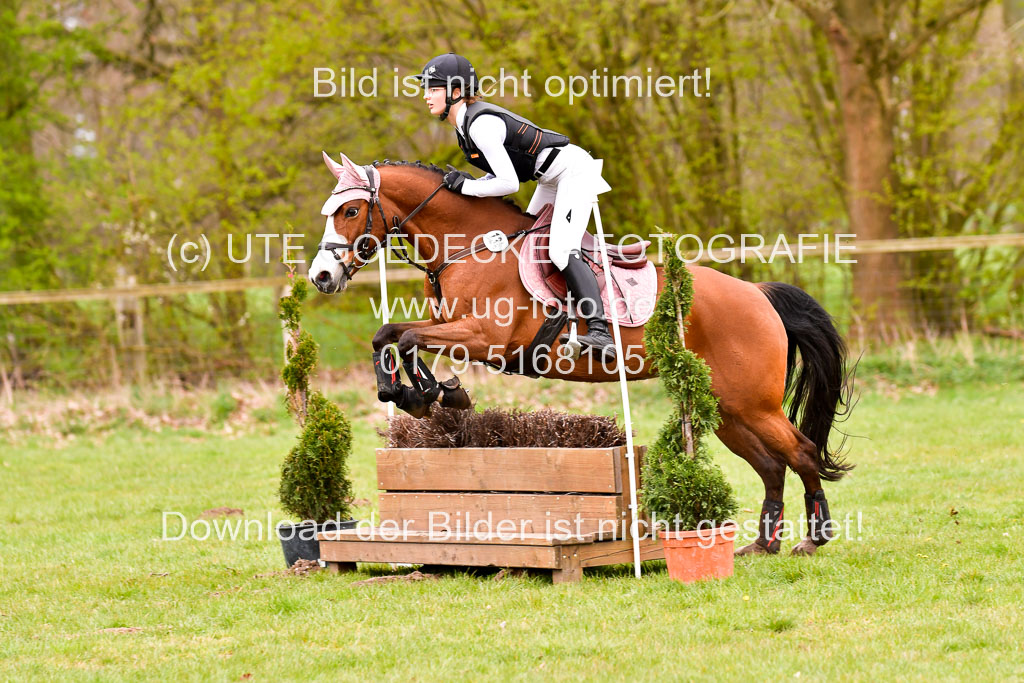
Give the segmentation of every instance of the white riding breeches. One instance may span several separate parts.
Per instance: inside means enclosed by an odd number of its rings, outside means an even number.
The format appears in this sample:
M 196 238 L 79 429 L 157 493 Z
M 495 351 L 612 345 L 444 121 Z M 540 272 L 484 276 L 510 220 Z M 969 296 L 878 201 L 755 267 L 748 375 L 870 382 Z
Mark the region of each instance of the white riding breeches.
M 537 187 L 526 212 L 536 215 L 547 203 L 553 203 L 553 214 L 549 244 L 549 257 L 559 270 L 564 270 L 568 263 L 570 252 L 581 248 L 581 241 L 587 230 L 593 206 L 598 194 L 611 190 L 600 174 L 601 164 L 592 158 L 588 152 L 572 143 L 563 147 L 546 172 L 537 182 Z

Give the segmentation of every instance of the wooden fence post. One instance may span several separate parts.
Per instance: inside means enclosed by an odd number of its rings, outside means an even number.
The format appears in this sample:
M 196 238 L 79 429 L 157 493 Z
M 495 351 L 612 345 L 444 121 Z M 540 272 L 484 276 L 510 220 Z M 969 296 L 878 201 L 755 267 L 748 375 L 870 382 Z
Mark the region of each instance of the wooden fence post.
M 116 297 L 114 301 L 118 330 L 118 340 L 120 348 L 129 352 L 131 359 L 133 382 L 140 386 L 146 382 L 146 375 L 147 363 L 143 308 L 140 297 L 127 295 Z M 134 275 L 127 275 L 123 266 L 118 266 L 117 283 L 119 287 L 135 287 L 137 283 Z
M 6 403 L 10 406 L 13 405 L 13 393 L 9 377 L 2 359 L 0 359 L 0 380 L 2 380 L 2 388 Z
M 22 369 L 16 344 L 16 338 L 13 332 L 9 332 L 6 338 L 11 359 L 12 364 L 11 379 L 14 387 L 20 390 L 25 390 L 24 376 Z

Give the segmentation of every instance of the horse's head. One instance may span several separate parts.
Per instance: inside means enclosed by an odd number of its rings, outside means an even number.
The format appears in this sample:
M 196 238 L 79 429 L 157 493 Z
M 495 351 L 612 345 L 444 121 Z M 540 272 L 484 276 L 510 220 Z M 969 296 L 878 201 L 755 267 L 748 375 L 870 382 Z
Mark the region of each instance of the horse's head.
M 437 259 L 441 249 L 451 250 L 450 237 L 468 240 L 498 226 L 506 226 L 510 230 L 525 227 L 531 220 L 513 205 L 496 198 L 474 198 L 443 191 L 443 172 L 440 168 L 414 163 L 385 161 L 381 166 L 388 184 L 386 197 L 382 183 L 382 175 L 375 165 L 359 166 L 342 154 L 340 165 L 324 153 L 324 161 L 338 182 L 321 211 L 327 218 L 324 235 L 309 269 L 309 280 L 323 293 L 331 294 L 343 291 L 355 273 L 381 249 L 390 236 L 405 240 L 417 253 L 417 261 L 411 261 L 403 248 L 398 257 L 423 270 L 421 263 L 429 263 Z
M 325 231 L 316 255 L 309 268 L 309 280 L 323 293 L 331 294 L 343 291 L 354 274 L 377 250 L 384 239 L 386 228 L 382 215 L 374 223 L 374 209 L 379 201 L 380 173 L 372 166 L 358 166 L 342 154 L 340 165 L 323 152 L 324 161 L 337 180 L 336 186 L 322 208 L 322 214 L 327 217 Z

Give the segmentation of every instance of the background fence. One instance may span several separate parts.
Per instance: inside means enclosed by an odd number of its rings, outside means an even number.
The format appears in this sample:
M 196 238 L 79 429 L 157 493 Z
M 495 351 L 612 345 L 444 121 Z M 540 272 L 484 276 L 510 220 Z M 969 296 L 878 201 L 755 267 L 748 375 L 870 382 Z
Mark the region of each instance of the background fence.
M 0 317 L 5 336 L 0 351 L 0 380 L 5 394 L 35 384 L 54 385 L 143 383 L 155 377 L 188 383 L 206 384 L 228 376 L 273 374 L 280 357 L 280 335 L 276 319 L 277 300 L 289 282 L 285 275 L 178 283 L 134 284 L 104 288 L 0 292 Z M 824 262 L 821 243 L 792 251 L 800 266 L 784 262 L 763 265 L 751 251 L 743 255 L 750 263 L 738 264 L 741 254 L 724 249 L 689 253 L 689 257 L 755 280 L 773 279 L 792 282 L 812 293 L 831 312 L 845 333 L 851 330 L 859 312 L 851 297 L 851 274 L 848 265 Z M 307 324 L 321 344 L 324 365 L 340 367 L 368 353 L 370 339 L 379 322 L 378 268 L 366 267 L 350 285 L 357 296 L 313 297 L 307 309 Z M 960 281 L 935 300 L 958 314 L 952 325 L 963 331 L 1019 338 L 1024 337 L 1020 308 L 1021 274 L 1015 280 L 993 284 L 985 297 L 969 300 L 972 290 Z M 977 260 L 979 254 L 1001 250 L 1003 260 L 1018 265 L 1024 258 L 1024 234 L 1006 234 L 844 242 L 844 258 L 871 253 L 956 254 L 962 259 Z M 421 272 L 397 263 L 387 271 L 392 297 L 413 302 L 423 299 Z M 214 297 L 241 296 L 244 319 L 234 326 L 215 316 L 226 307 L 215 305 Z M 926 336 L 937 332 L 921 322 L 915 332 Z M 416 318 L 400 307 L 394 312 L 397 319 Z M 245 328 L 245 335 L 232 335 L 230 327 Z M 184 324 L 176 313 L 188 311 Z M 715 264 L 733 257 L 733 263 Z M 36 321 L 49 321 L 40 328 Z

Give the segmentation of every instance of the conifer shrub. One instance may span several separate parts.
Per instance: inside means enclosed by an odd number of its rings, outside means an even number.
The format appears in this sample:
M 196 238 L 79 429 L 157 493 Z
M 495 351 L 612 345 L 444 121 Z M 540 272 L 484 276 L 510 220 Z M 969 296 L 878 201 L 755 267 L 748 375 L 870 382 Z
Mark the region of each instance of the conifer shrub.
M 340 409 L 318 391 L 309 391 L 309 377 L 317 362 L 318 346 L 309 334 L 301 329 L 301 306 L 308 292 L 305 278 L 294 278 L 291 294 L 280 300 L 280 316 L 289 335 L 286 347 L 286 363 L 281 375 L 286 387 L 286 405 L 302 430 L 295 445 L 282 464 L 279 496 L 282 510 L 303 520 L 313 520 L 320 523 L 335 519 L 344 520 L 349 516 L 352 492 L 347 463 L 351 450 L 352 436 L 350 424 Z
M 641 505 L 660 520 L 668 521 L 672 530 L 691 530 L 710 525 L 717 526 L 733 516 L 738 508 L 732 489 L 707 449 L 706 438 L 720 423 L 716 399 L 711 392 L 710 370 L 704 361 L 686 347 L 681 338 L 685 336 L 685 321 L 693 302 L 692 276 L 682 261 L 671 252 L 665 266 L 666 283 L 651 319 L 645 327 L 645 343 L 648 354 L 654 359 L 661 380 L 675 407 L 662 427 L 656 442 L 648 450 L 643 463 Z

